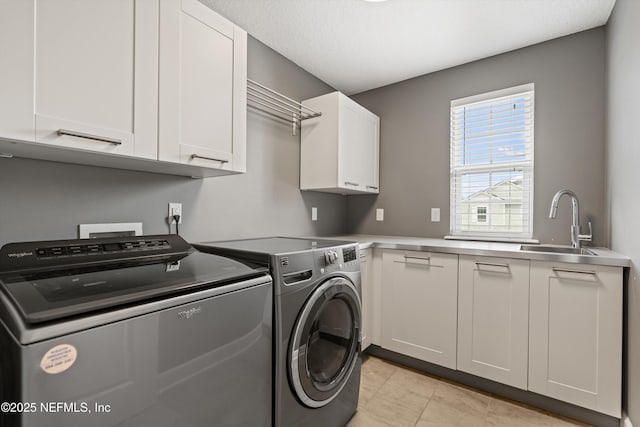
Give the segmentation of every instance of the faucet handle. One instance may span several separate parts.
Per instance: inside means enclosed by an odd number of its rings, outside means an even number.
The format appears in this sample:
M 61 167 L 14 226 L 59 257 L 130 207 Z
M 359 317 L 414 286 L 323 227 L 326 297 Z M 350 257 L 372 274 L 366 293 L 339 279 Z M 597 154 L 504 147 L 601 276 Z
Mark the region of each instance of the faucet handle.
M 589 230 L 589 234 L 588 235 L 584 234 L 579 234 L 578 236 L 578 240 L 583 241 L 591 242 L 593 237 L 592 224 L 590 220 L 588 223 Z

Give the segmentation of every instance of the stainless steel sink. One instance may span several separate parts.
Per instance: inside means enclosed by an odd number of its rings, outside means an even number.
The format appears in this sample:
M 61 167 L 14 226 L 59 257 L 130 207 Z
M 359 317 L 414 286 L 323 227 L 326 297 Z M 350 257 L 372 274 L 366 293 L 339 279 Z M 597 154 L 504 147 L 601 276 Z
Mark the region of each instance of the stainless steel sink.
M 520 250 L 523 251 L 530 251 L 550 253 L 561 254 L 569 254 L 582 255 L 597 256 L 597 254 L 590 250 L 585 248 L 576 248 L 565 246 L 543 245 L 521 245 Z

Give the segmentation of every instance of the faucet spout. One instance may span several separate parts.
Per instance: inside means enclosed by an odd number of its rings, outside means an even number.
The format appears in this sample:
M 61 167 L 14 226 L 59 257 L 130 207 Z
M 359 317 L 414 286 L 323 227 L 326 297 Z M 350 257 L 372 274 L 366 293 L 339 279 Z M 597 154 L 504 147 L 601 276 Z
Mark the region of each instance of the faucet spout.
M 557 192 L 554 196 L 552 200 L 549 218 L 555 220 L 558 207 L 559 199 L 564 195 L 568 195 L 571 199 L 573 216 L 573 225 L 578 225 L 579 219 L 579 202 L 576 194 L 572 190 L 564 189 Z
M 580 235 L 579 214 L 579 202 L 576 194 L 572 190 L 564 189 L 557 192 L 552 199 L 549 216 L 550 220 L 556 218 L 559 200 L 564 195 L 571 197 L 572 209 L 572 215 L 571 238 L 572 247 L 579 248 L 581 240 L 590 241 L 592 240 L 592 232 L 588 235 Z M 591 231 L 591 223 L 588 224 Z

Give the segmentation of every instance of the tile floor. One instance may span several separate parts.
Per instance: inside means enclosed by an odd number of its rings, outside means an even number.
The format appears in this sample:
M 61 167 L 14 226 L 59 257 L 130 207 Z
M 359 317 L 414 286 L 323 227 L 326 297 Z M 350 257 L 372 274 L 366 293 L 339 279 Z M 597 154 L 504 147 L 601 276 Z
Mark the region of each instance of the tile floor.
M 530 426 L 550 427 L 589 426 L 582 423 L 564 418 L 524 405 L 513 402 L 464 386 L 388 362 L 368 355 L 362 366 L 361 384 L 358 411 L 346 427 L 377 427 L 394 426 L 437 427 L 506 426 L 521 427 Z

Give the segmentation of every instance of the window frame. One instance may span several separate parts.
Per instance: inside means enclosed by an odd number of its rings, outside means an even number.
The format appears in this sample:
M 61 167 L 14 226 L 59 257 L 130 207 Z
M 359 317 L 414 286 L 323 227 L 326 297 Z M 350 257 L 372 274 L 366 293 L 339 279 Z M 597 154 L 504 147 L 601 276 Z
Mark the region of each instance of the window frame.
M 450 106 L 450 235 L 445 238 L 497 241 L 515 241 L 528 242 L 532 241 L 534 212 L 533 211 L 534 185 L 535 111 L 535 83 L 526 84 L 452 100 Z M 462 107 L 469 107 L 480 104 L 491 103 L 497 103 L 502 99 L 525 95 L 531 97 L 531 109 L 529 118 L 531 118 L 530 133 L 526 141 L 530 144 L 526 160 L 501 163 L 484 163 L 472 165 L 464 165 L 454 164 L 456 160 L 456 149 L 460 151 L 459 141 L 454 134 L 454 111 L 458 111 Z M 460 190 L 455 187 L 465 174 L 478 173 L 498 173 L 518 170 L 522 168 L 523 191 L 522 202 L 523 216 L 522 231 L 515 232 L 509 231 L 463 230 L 462 223 L 458 224 L 456 220 L 456 214 L 463 211 L 462 198 L 460 198 Z M 486 219 L 483 225 L 489 223 L 489 209 L 487 208 Z M 477 212 L 473 212 L 475 217 L 473 223 L 478 223 Z M 510 199 L 505 205 L 512 204 Z

